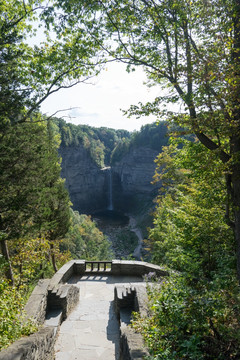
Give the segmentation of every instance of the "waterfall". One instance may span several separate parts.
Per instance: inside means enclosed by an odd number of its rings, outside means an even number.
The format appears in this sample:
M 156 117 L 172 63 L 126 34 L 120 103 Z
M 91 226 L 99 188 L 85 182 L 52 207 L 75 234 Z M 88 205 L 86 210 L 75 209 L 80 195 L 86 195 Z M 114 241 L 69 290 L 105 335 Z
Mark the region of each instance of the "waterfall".
M 108 176 L 109 174 L 108 179 L 108 205 L 107 209 L 111 211 L 113 210 L 113 202 L 112 185 L 112 170 L 110 166 L 108 169 Z

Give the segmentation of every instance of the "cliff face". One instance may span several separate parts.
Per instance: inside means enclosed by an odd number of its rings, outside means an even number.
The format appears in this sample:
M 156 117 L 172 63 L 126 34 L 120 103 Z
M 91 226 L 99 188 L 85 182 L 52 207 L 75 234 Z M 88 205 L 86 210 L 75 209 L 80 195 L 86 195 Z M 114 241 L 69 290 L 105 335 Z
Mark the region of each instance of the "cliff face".
M 71 201 L 73 204 L 73 208 L 81 213 L 91 213 L 107 207 L 107 196 L 106 194 L 107 190 L 106 177 L 105 172 L 100 169 L 93 161 L 85 148 L 81 145 L 77 146 L 60 147 L 59 153 L 62 158 L 62 177 L 66 179 L 66 186 L 69 192 Z
M 147 199 L 151 200 L 157 193 L 157 189 L 159 188 L 159 184 L 151 184 L 156 167 L 154 161 L 158 154 L 158 152 L 146 147 L 138 147 L 136 148 L 130 149 L 129 153 L 124 156 L 121 160 L 112 167 L 113 177 L 113 192 L 114 206 L 122 210 L 126 211 L 126 207 L 130 209 L 136 207 L 136 199 Z
M 86 149 L 82 145 L 76 146 L 60 147 L 60 155 L 62 158 L 62 177 L 66 179 L 66 186 L 69 192 L 73 207 L 81 213 L 92 213 L 109 208 L 109 199 L 112 197 L 114 209 L 127 212 L 136 207 L 136 203 L 140 198 L 141 201 L 150 200 L 155 196 L 159 185 L 152 185 L 151 183 L 155 169 L 155 165 L 154 160 L 159 153 L 147 147 L 133 148 L 117 163 L 111 168 L 111 178 L 112 184 L 111 189 L 112 193 L 110 197 L 110 187 L 109 168 L 101 169 L 94 163 Z

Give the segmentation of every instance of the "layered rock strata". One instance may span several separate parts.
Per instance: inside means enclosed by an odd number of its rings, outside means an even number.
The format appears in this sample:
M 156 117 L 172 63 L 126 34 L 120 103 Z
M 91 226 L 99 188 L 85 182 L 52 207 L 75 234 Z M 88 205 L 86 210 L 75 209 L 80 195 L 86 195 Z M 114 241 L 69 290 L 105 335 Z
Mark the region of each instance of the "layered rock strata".
M 156 166 L 154 161 L 158 154 L 158 152 L 146 147 L 132 148 L 118 163 L 113 166 L 113 192 L 114 204 L 120 209 L 126 211 L 126 207 L 130 209 L 137 206 L 136 201 L 147 199 L 152 199 L 156 194 L 160 184 L 152 184 L 153 177 Z
M 68 189 L 73 208 L 81 213 L 89 213 L 97 211 L 107 207 L 107 189 L 105 173 L 97 166 L 91 158 L 87 150 L 81 145 L 78 146 L 60 147 L 60 155 L 62 158 L 62 177 L 66 179 L 66 188 Z
M 62 177 L 66 179 L 66 186 L 69 192 L 73 207 L 81 213 L 85 213 L 89 214 L 109 208 L 109 168 L 100 169 L 91 158 L 87 150 L 81 144 L 79 146 L 60 147 L 60 154 L 62 158 Z M 154 160 L 159 153 L 147 147 L 132 148 L 118 163 L 115 163 L 111 170 L 112 188 L 112 204 L 114 209 L 126 212 L 137 206 L 136 202 L 138 202 L 140 197 L 141 201 L 152 199 L 156 194 L 160 184 L 151 184 L 155 169 L 155 165 Z

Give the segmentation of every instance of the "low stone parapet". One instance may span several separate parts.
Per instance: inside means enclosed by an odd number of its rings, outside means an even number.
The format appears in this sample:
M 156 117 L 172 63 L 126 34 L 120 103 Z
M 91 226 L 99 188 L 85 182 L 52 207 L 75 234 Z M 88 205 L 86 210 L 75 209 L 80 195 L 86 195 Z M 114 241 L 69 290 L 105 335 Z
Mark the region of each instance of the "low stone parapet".
M 114 260 L 110 261 L 106 261 L 107 264 L 111 264 L 111 268 L 107 267 L 104 271 L 104 266 L 92 266 L 92 272 L 91 269 L 86 269 L 86 263 L 90 264 L 90 261 L 80 260 L 72 260 L 65 264 L 53 277 L 50 282 L 49 287 L 50 290 L 53 290 L 58 284 L 66 282 L 74 275 L 95 274 L 102 274 L 107 273 L 108 275 L 123 276 L 129 276 L 127 275 L 136 276 L 142 276 L 146 275 L 150 273 L 154 273 L 157 277 L 166 276 L 169 274 L 160 267 L 156 265 L 150 263 L 139 261 Z M 99 265 L 101 265 L 105 262 L 99 261 Z M 94 261 L 93 263 L 96 265 L 98 262 Z
M 157 277 L 158 276 L 166 276 L 169 274 L 164 270 L 159 267 L 159 266 L 145 262 L 139 261 L 114 260 L 112 262 L 112 274 L 114 275 L 123 276 L 127 275 L 138 276 L 142 276 L 146 275 L 150 273 L 155 273 Z
M 46 279 L 42 280 L 39 280 L 38 284 L 37 285 L 34 289 L 24 309 L 24 310 L 26 314 L 26 320 L 30 319 L 34 321 L 36 324 L 41 325 L 44 323 L 46 315 L 47 303 L 48 292 L 48 288 L 50 281 L 50 279 Z
M 55 327 L 45 327 L 40 329 L 37 333 L 33 334 L 28 337 L 21 338 L 21 339 L 15 342 L 6 349 L 2 350 L 0 353 L 0 360 L 54 360 L 54 347 L 56 335 Z
M 52 360 L 55 358 L 54 353 L 54 346 L 60 324 L 68 315 L 78 302 L 79 298 L 79 289 L 73 285 L 63 284 L 58 284 L 54 286 L 54 290 L 49 290 L 51 280 L 47 280 L 40 280 L 38 284 L 33 291 L 25 308 L 26 315 L 25 320 L 31 319 L 38 325 L 43 326 L 39 331 L 27 337 L 22 338 L 12 344 L 6 349 L 2 350 L 0 353 L 0 360 Z M 67 271 L 63 273 L 63 278 L 68 274 L 69 268 L 67 267 Z
M 121 335 L 120 340 L 120 350 L 121 348 L 120 356 L 120 360 L 142 360 L 148 356 L 149 356 L 149 353 L 144 344 L 142 336 L 134 331 L 135 330 L 128 326 L 120 328 Z
M 49 311 L 56 309 L 61 309 L 62 313 L 62 319 L 65 320 L 70 312 L 71 312 L 79 300 L 79 288 L 73 285 L 63 284 L 65 285 L 58 285 L 54 287 L 54 290 L 49 291 L 48 298 L 48 311 Z
M 145 346 L 141 334 L 137 333 L 131 326 L 132 312 L 139 312 L 141 316 L 146 316 L 146 306 L 147 300 L 146 287 L 142 285 L 140 287 L 139 285 L 133 288 L 124 288 L 124 286 L 116 286 L 114 290 L 114 298 L 115 308 L 119 322 L 120 332 L 120 360 L 139 360 L 144 358 L 149 355 L 148 351 Z

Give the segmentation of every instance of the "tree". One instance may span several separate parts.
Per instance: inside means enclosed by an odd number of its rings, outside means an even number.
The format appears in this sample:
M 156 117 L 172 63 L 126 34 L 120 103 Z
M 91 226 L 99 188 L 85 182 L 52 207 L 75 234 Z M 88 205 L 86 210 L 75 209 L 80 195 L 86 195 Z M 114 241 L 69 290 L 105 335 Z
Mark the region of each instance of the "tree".
M 174 270 L 179 271 L 189 278 L 189 282 L 199 279 L 209 282 L 218 274 L 223 274 L 227 272 L 229 278 L 234 274 L 233 255 L 234 251 L 233 238 L 233 233 L 224 220 L 224 206 L 226 194 L 224 190 L 224 167 L 216 155 L 206 151 L 201 143 L 183 140 L 181 149 L 176 142 L 164 148 L 157 158 L 157 168 L 155 176 L 156 181 L 161 181 L 162 188 L 157 200 L 153 229 L 150 230 L 150 241 L 152 248 L 153 261 L 159 264 L 165 264 Z
M 46 139 L 43 128 L 39 125 L 35 127 L 33 122 L 47 121 L 38 115 L 39 107 L 44 100 L 53 93 L 61 89 L 71 87 L 98 73 L 101 62 L 97 57 L 98 45 L 91 40 L 85 31 L 78 35 L 77 43 L 73 43 L 76 39 L 69 33 L 58 32 L 58 38 L 51 39 L 50 33 L 51 27 L 50 19 L 54 11 L 50 1 L 47 6 L 43 0 L 14 1 L 1 1 L 0 8 L 1 12 L 0 33 L 0 155 L 1 174 L 0 178 L 1 188 L 0 237 L 2 252 L 8 263 L 10 265 L 8 249 L 6 240 L 18 234 L 23 231 L 23 225 L 29 227 L 34 213 L 33 208 L 40 206 L 38 195 L 43 193 L 47 187 L 51 189 L 51 179 L 44 180 L 40 169 L 44 162 L 43 158 L 46 154 Z M 39 19 L 44 31 L 40 44 L 31 46 L 28 39 L 35 36 L 34 22 Z M 53 197 L 60 196 L 61 191 L 63 198 L 63 184 L 55 180 L 55 187 L 52 191 Z M 13 281 L 12 267 L 8 266 L 7 277 Z M 36 139 L 39 134 L 44 139 Z M 42 193 L 39 187 L 43 186 Z M 48 186 L 45 181 L 49 181 Z
M 205 359 L 214 359 L 218 360 L 235 359 L 239 358 L 239 312 L 234 310 L 239 306 L 239 288 L 236 277 L 236 270 L 233 240 L 233 233 L 224 220 L 224 199 L 226 195 L 224 188 L 224 167 L 217 155 L 206 149 L 198 142 L 184 140 L 181 148 L 174 142 L 157 157 L 157 167 L 156 180 L 161 180 L 163 188 L 158 198 L 154 218 L 154 225 L 150 232 L 151 253 L 154 263 L 164 265 L 169 268 L 170 276 L 165 279 L 160 279 L 161 284 L 154 285 L 149 288 L 148 314 L 146 318 L 139 318 L 135 325 L 145 338 L 153 359 Z
M 66 20 L 71 19 L 76 27 L 79 23 L 78 15 L 72 16 L 76 8 L 81 14 L 85 10 L 88 22 L 91 18 L 91 25 L 88 30 L 93 39 L 97 39 L 104 50 L 108 59 L 114 59 L 126 63 L 128 71 L 139 65 L 143 66 L 148 76 L 150 85 L 164 85 L 169 89 L 168 94 L 158 97 L 154 102 L 131 107 L 129 114 L 147 115 L 151 112 L 155 114 L 160 118 L 167 117 L 181 125 L 187 126 L 198 138 L 206 148 L 217 153 L 222 162 L 228 165 L 226 173 L 226 187 L 228 194 L 228 201 L 226 205 L 226 221 L 234 229 L 236 245 L 238 277 L 240 282 L 240 162 L 239 158 L 240 144 L 239 122 L 240 64 L 240 5 L 239 0 L 194 1 L 186 0 L 103 0 L 97 1 L 87 0 L 79 5 L 76 1 L 67 7 L 67 2 L 61 2 L 66 13 Z M 175 114 L 165 109 L 161 109 L 162 104 L 182 102 L 182 114 Z M 232 207 L 234 215 L 230 218 L 229 203 Z M 88 26 L 87 20 L 84 24 Z
M 0 197 L 1 219 L 0 229 L 2 253 L 6 259 L 9 265 L 7 269 L 7 276 L 13 283 L 13 276 L 10 259 L 8 252 L 7 241 L 18 238 L 30 233 L 37 236 L 47 236 L 52 241 L 64 235 L 68 229 L 69 219 L 69 198 L 62 179 L 60 179 L 60 162 L 57 150 L 58 143 L 45 122 L 33 122 L 31 123 L 26 123 L 5 129 L 4 135 L 0 144 Z
M 65 236 L 61 245 L 61 250 L 69 250 L 74 258 L 84 259 L 91 260 L 102 260 L 111 259 L 113 255 L 110 247 L 110 243 L 101 231 L 97 227 L 94 221 L 91 220 L 90 216 L 83 214 L 80 215 L 78 212 L 71 210 L 71 223 L 68 231 Z
M 52 18 L 54 10 L 50 1 L 47 6 L 42 0 L 14 1 L 2 1 L 1 7 L 0 42 L 0 61 L 1 101 L 0 106 L 1 126 L 6 123 L 14 124 L 28 121 L 32 114 L 38 111 L 41 104 L 45 99 L 53 93 L 61 89 L 71 87 L 80 82 L 84 82 L 92 76 L 98 73 L 101 61 L 97 59 L 97 53 L 98 45 L 89 40 L 87 33 L 83 31 L 78 36 L 78 41 L 69 33 L 58 32 L 58 39 L 52 39 L 50 34 L 51 26 L 49 19 Z M 39 18 L 43 30 L 40 36 L 34 26 Z M 41 44 L 30 46 L 29 38 L 31 37 Z

